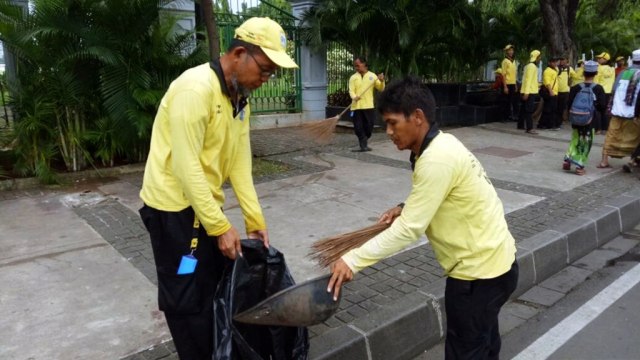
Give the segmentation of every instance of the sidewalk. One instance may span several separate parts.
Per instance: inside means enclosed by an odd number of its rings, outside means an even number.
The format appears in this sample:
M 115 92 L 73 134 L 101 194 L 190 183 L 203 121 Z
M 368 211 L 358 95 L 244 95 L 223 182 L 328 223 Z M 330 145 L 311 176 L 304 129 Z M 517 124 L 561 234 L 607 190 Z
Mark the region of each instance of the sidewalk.
M 167 359 L 176 358 L 162 314 L 156 310 L 155 269 L 147 235 L 137 215 L 142 172 L 134 172 L 111 178 L 81 182 L 68 188 L 0 192 L 0 302 L 5 314 L 0 321 L 0 358 L 23 359 Z M 620 172 L 624 159 L 611 159 L 612 169 L 597 169 L 603 137 L 597 135 L 585 177 L 561 171 L 562 158 L 570 137 L 569 129 L 532 136 L 514 129 L 516 123 L 492 123 L 474 127 L 450 129 L 482 162 L 505 206 L 509 226 L 518 243 L 521 272 L 518 296 L 580 257 L 640 222 L 640 184 L 637 175 Z M 267 160 L 285 162 L 289 171 L 256 181 L 273 245 L 284 253 L 294 276 L 298 282 L 326 273 L 305 257 L 311 243 L 323 237 L 361 228 L 372 223 L 381 212 L 403 200 L 410 189 L 409 152 L 398 152 L 382 133 L 375 133 L 371 143 L 372 153 L 351 153 L 357 142 L 354 134 L 338 133 L 332 144 L 313 148 L 289 128 L 252 131 L 253 154 Z M 424 237 L 417 245 L 362 272 L 346 287 L 338 312 L 323 324 L 311 327 L 311 359 L 408 359 L 438 342 L 442 335 L 442 271 Z M 231 190 L 224 211 L 243 234 L 240 210 Z

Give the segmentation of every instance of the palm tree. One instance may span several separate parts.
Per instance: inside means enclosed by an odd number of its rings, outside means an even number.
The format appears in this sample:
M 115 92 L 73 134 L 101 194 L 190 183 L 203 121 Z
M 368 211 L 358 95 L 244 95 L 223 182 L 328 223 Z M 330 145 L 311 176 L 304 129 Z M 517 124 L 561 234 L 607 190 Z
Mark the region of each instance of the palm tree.
M 119 155 L 131 161 L 139 161 L 145 157 L 153 117 L 162 95 L 172 79 L 189 67 L 207 61 L 206 50 L 193 42 L 193 34 L 173 32 L 176 19 L 160 10 L 169 0 L 34 0 L 31 13 L 25 14 L 17 10 L 5 0 L 1 0 L 0 8 L 0 36 L 18 58 L 17 82 L 10 85 L 18 123 L 30 118 L 30 129 L 41 129 L 35 139 L 25 132 L 18 132 L 18 148 L 31 148 L 32 141 L 40 142 L 49 159 L 39 164 L 48 164 L 60 158 L 69 170 L 76 171 L 82 169 L 96 157 L 113 166 L 115 157 Z M 36 161 L 22 161 L 28 172 L 37 172 Z M 27 151 L 17 151 L 24 156 L 35 156 Z M 37 120 L 42 126 L 33 126 Z

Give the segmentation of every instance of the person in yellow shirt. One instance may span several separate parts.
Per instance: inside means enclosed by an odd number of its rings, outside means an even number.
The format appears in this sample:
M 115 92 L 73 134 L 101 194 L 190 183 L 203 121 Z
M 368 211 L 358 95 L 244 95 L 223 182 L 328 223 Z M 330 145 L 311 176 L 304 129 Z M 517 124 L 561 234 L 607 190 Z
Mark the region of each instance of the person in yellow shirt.
M 502 204 L 488 176 L 477 158 L 455 136 L 440 131 L 435 120 L 436 104 L 432 93 L 416 78 L 409 77 L 391 84 L 379 95 L 377 108 L 386 123 L 386 133 L 399 150 L 409 150 L 413 172 L 411 192 L 405 201 L 381 215 L 378 221 L 389 223 L 390 227 L 359 247 L 348 252 L 330 266 L 332 274 L 327 289 L 337 301 L 342 283 L 352 280 L 353 274 L 401 250 L 426 234 L 438 261 L 446 273 L 445 306 L 447 325 L 445 345 L 445 359 L 498 359 L 501 345 L 498 317 L 501 308 L 515 289 L 518 281 L 518 265 L 515 258 L 515 241 L 508 228 Z
M 558 77 L 558 69 L 557 67 L 559 58 L 554 56 L 549 59 L 547 68 L 546 68 L 543 73 L 541 94 L 544 104 L 542 116 L 538 124 L 538 129 L 544 129 L 557 130 L 560 126 L 557 114 L 558 100 L 558 90 L 559 86 Z
M 581 60 L 578 60 L 576 68 L 574 72 L 570 73 L 571 86 L 574 86 L 584 82 L 584 61 L 580 59 Z
M 504 47 L 505 57 L 501 63 L 501 67 L 504 79 L 503 90 L 503 94 L 506 96 L 504 116 L 504 120 L 513 121 L 517 121 L 517 115 L 519 112 L 518 106 L 519 104 L 517 82 L 516 76 L 517 72 L 517 67 L 518 65 L 514 57 L 515 47 L 510 44 Z
M 595 83 L 602 85 L 605 91 L 606 104 L 609 104 L 615 78 L 615 69 L 609 65 L 610 56 L 607 52 L 603 52 L 596 56 L 596 61 L 599 63 L 598 72 L 594 80 Z M 606 133 L 609 125 L 609 117 L 606 111 L 599 112 L 595 119 L 594 127 L 596 131 L 596 134 L 601 134 Z
M 374 90 L 382 91 L 385 85 L 384 74 L 381 73 L 377 75 L 369 70 L 367 62 L 363 57 L 356 57 L 353 62 L 356 73 L 351 76 L 349 80 L 349 93 L 352 100 L 351 111 L 351 116 L 354 126 L 354 130 L 359 142 L 359 147 L 358 151 L 362 152 L 367 151 L 372 151 L 368 144 L 368 140 L 372 134 L 376 115 L 374 107 Z
M 560 57 L 558 65 L 558 106 L 557 111 L 558 123 L 561 128 L 563 122 L 567 119 L 568 114 L 567 111 L 569 94 L 570 90 L 569 81 L 571 77 L 575 72 L 571 66 L 569 66 L 567 59 L 564 57 Z
M 530 54 L 529 63 L 524 67 L 522 85 L 520 90 L 522 102 L 522 109 L 523 115 L 519 121 L 518 125 L 518 129 L 524 129 L 526 133 L 537 135 L 538 133 L 533 128 L 533 115 L 536 109 L 536 103 L 539 99 L 538 65 L 540 61 L 540 56 L 541 54 L 539 50 L 533 50 Z
M 149 152 L 140 196 L 144 203 L 140 215 L 150 235 L 157 273 L 159 309 L 163 311 L 179 357 L 183 359 L 211 359 L 213 352 L 213 296 L 227 261 L 241 255 L 240 235 L 222 211 L 225 199 L 222 185 L 229 181 L 238 199 L 244 218 L 247 237 L 262 240 L 265 247 L 269 247 L 269 238 L 266 225 L 253 183 L 249 134 L 250 107 L 247 100 L 251 92 L 266 82 L 278 67 L 293 68 L 298 66 L 286 53 L 286 35 L 280 25 L 268 18 L 255 17 L 246 21 L 235 30 L 235 36 L 228 50 L 219 59 L 188 69 L 172 82 L 162 99 L 154 121 Z

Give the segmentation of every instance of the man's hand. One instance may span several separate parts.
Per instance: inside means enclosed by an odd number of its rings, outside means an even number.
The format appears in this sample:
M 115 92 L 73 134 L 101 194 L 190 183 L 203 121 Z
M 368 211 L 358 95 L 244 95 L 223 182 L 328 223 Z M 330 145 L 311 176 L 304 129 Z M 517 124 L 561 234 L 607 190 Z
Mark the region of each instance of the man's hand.
M 218 246 L 223 255 L 227 257 L 232 260 L 235 260 L 236 256 L 242 256 L 241 246 L 239 234 L 236 228 L 232 226 L 228 231 L 218 236 Z
M 269 237 L 267 229 L 262 229 L 264 230 L 258 230 L 248 233 L 247 235 L 249 239 L 257 239 L 261 240 L 264 244 L 265 248 L 269 248 Z
M 355 102 L 359 100 L 360 100 L 361 97 L 359 96 L 355 96 L 352 101 Z
M 524 94 L 523 93 L 522 98 L 523 101 L 527 101 L 527 100 L 529 96 L 529 94 Z
M 383 81 L 384 81 L 385 77 L 384 78 L 384 73 L 381 73 L 377 75 L 378 79 L 378 80 Z
M 339 296 L 342 284 L 352 280 L 353 278 L 353 273 L 346 263 L 341 259 L 339 259 L 330 266 L 331 271 L 332 275 L 329 282 L 327 290 L 328 293 L 334 292 L 333 300 L 337 301 Z
M 379 223 L 383 223 L 390 224 L 399 216 L 400 216 L 402 209 L 399 205 L 395 207 L 390 209 L 385 212 L 379 217 L 378 222 Z
M 508 94 L 509 92 L 508 87 L 505 86 L 503 89 L 504 94 Z

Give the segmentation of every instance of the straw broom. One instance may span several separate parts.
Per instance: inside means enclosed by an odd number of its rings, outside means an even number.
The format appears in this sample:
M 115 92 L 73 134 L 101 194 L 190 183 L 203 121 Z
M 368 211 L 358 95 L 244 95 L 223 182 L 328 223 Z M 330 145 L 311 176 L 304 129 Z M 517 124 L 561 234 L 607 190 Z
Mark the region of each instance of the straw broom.
M 337 115 L 323 120 L 311 121 L 304 124 L 301 127 L 303 135 L 317 143 L 322 144 L 327 144 L 332 140 L 335 134 L 335 129 L 339 120 L 351 107 L 355 101 L 348 105 L 348 106 Z M 359 97 L 363 96 L 375 83 L 375 79 L 360 95 Z
M 383 223 L 377 223 L 370 226 L 351 232 L 325 238 L 314 242 L 311 246 L 311 251 L 306 255 L 316 261 L 321 267 L 326 268 L 350 250 L 359 247 L 378 234 L 389 227 L 391 224 Z

